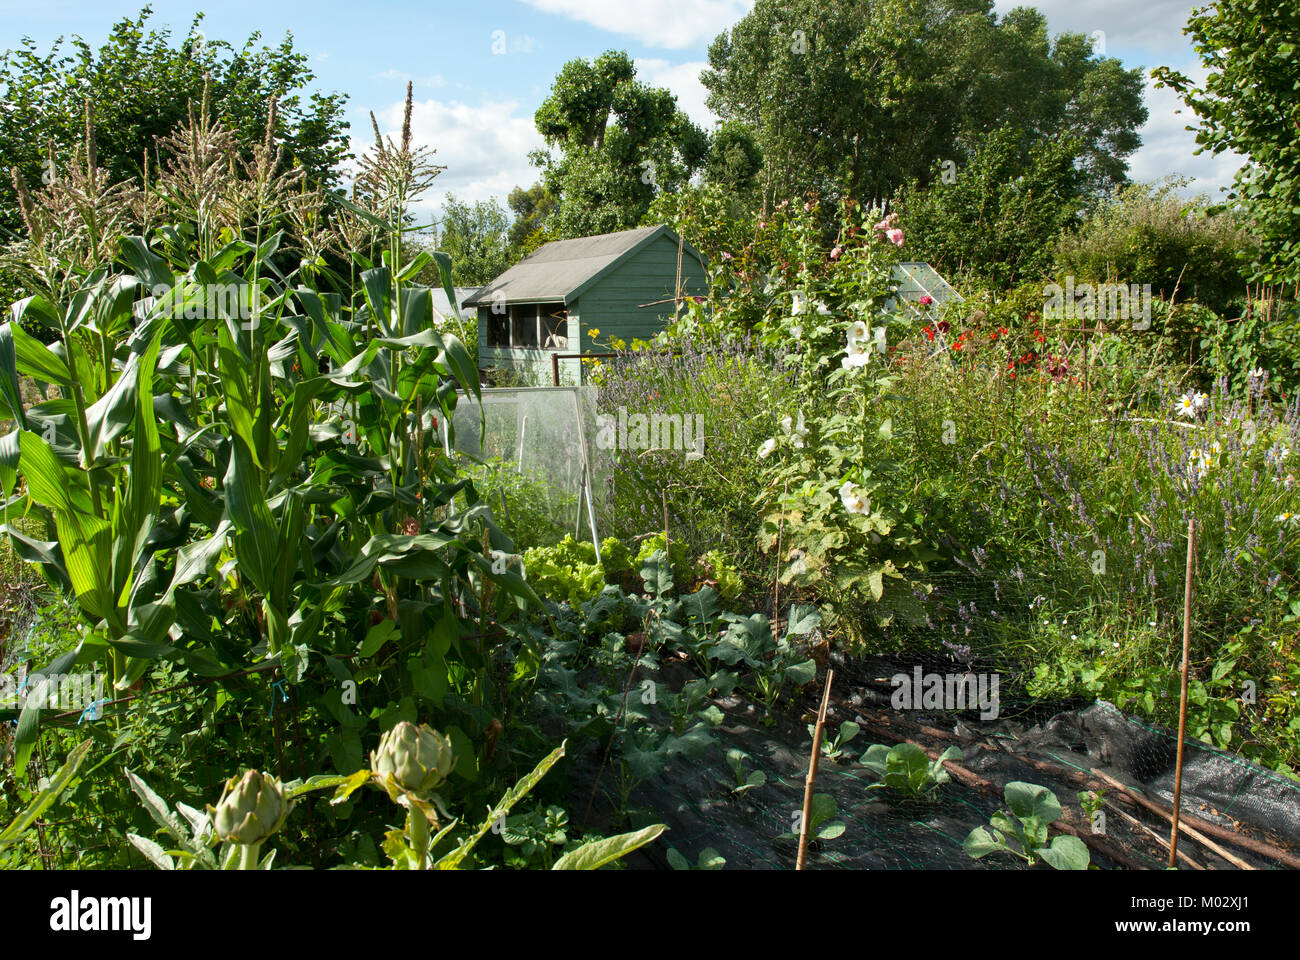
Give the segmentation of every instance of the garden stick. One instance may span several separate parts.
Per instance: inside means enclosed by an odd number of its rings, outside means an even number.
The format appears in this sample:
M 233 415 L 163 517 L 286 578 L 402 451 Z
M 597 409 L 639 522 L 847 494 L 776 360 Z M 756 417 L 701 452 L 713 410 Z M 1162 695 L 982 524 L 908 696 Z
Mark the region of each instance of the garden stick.
M 1300 869 L 1300 858 L 1274 845 L 1251 836 L 1240 829 L 1229 828 L 1183 813 L 1180 818 L 1180 828 L 1223 858 L 1246 869 L 1255 869 L 1207 839 L 1213 837 L 1294 869 Z M 1090 789 L 1095 789 L 1098 782 L 1117 791 L 1115 799 L 1127 801 L 1162 817 L 1168 822 L 1173 817 L 1169 810 L 1098 769 L 1092 769 L 1086 774 L 1065 766 L 1060 766 L 1019 754 L 1014 759 L 1037 770 L 1051 774 Z M 975 745 L 979 749 L 1007 755 L 1002 751 L 979 744 L 968 737 L 898 718 L 880 722 L 885 726 L 863 723 L 864 729 L 869 728 L 883 735 L 897 737 L 897 733 L 890 728 L 896 726 L 913 730 L 929 737 Z M 937 756 L 937 750 L 931 756 Z
M 1181 789 L 1187 714 L 1188 680 L 1190 639 L 1192 587 L 1195 544 L 1195 517 L 1189 519 L 1184 602 L 1184 623 L 1182 653 L 1180 706 L 1173 803 L 1169 867 L 1175 868 L 1181 801 Z
M 1224 859 L 1241 869 L 1252 870 L 1256 868 L 1223 848 L 1204 835 L 1197 827 L 1213 833 L 1210 828 L 1216 826 L 1198 821 L 1189 816 L 1178 819 L 1178 828 Z M 1173 823 L 1175 814 L 1138 793 L 1130 790 L 1121 783 L 1098 770 L 1091 772 L 1108 785 L 1133 798 L 1139 805 Z M 1265 856 L 1275 856 L 1284 862 L 1288 858 L 1292 867 L 1298 866 L 1297 860 L 1282 851 L 1274 849 L 1272 854 L 1257 849 L 1255 844 L 1268 850 L 1268 846 L 1243 836 L 1239 838 L 1231 834 L 1222 838 Z
M 796 870 L 804 870 L 806 860 L 808 833 L 814 788 L 823 736 L 824 725 L 829 704 L 831 686 L 834 670 L 828 670 L 823 694 L 814 731 L 813 742 L 805 788 L 802 811 Z
M 1149 826 L 1119 807 L 1114 801 L 1108 800 L 1103 804 L 1134 827 L 1139 829 L 1148 835 L 1159 845 L 1166 849 L 1170 847 L 1166 839 Z M 1178 857 L 1194 869 L 1199 870 L 1207 869 L 1183 850 L 1178 850 Z
M 1062 818 L 1053 825 L 1062 832 L 1075 837 L 1117 864 L 1133 870 L 1145 870 L 1150 868 L 1129 857 L 1124 851 L 1086 830 L 1081 830 L 1065 820 L 1071 813 L 1064 807 Z M 990 793 L 1000 798 L 1004 795 L 1004 788 L 951 760 L 946 760 L 944 764 L 949 773 L 963 783 Z M 898 736 L 892 731 L 865 722 L 860 724 L 863 729 L 888 738 Z M 941 752 L 926 745 L 906 738 L 897 738 L 902 742 L 910 743 L 921 748 L 932 759 L 938 759 Z

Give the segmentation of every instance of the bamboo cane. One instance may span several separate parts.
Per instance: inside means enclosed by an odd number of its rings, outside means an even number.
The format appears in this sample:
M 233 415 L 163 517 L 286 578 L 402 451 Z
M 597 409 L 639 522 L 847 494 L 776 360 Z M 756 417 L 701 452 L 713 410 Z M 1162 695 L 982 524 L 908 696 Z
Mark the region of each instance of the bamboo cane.
M 814 788 L 823 736 L 824 725 L 829 704 L 831 686 L 833 678 L 833 670 L 828 670 L 823 694 L 814 731 L 813 742 L 805 788 L 801 819 L 796 871 L 805 869 L 809 825 L 814 792 Z

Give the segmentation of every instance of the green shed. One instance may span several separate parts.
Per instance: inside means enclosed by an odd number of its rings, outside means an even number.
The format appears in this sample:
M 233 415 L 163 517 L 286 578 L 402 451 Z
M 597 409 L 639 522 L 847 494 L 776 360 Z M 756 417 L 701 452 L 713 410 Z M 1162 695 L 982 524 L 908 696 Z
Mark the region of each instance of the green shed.
M 629 342 L 636 338 L 649 339 L 672 318 L 676 296 L 703 296 L 707 291 L 706 273 L 700 255 L 665 225 L 546 243 L 464 301 L 463 306 L 477 308 L 480 370 L 509 370 L 534 383 L 551 383 L 555 354 L 559 354 L 560 383 L 582 384 L 582 361 L 567 354 L 602 352 L 588 332 L 598 330 L 601 344 L 613 336 Z

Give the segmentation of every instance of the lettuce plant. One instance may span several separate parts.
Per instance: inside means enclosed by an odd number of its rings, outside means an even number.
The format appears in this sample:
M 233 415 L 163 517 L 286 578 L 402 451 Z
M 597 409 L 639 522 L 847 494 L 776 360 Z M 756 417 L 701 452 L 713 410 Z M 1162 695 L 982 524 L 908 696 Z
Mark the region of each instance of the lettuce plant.
M 1007 810 L 1000 810 L 992 815 L 989 825 L 974 828 L 964 842 L 963 848 L 971 858 L 978 859 L 993 853 L 1006 853 L 1024 860 L 1031 866 L 1041 860 L 1058 870 L 1084 870 L 1088 868 L 1090 856 L 1087 846 L 1075 836 L 1058 835 L 1049 842 L 1048 826 L 1062 816 L 1062 810 L 1056 797 L 1047 787 L 1016 781 L 1006 784 L 1004 795 Z

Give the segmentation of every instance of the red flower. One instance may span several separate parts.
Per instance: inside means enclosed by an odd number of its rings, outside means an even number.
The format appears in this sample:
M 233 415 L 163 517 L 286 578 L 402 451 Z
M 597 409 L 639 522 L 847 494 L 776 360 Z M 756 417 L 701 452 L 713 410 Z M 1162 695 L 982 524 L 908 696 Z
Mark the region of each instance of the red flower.
M 928 325 L 923 328 L 923 332 L 926 336 L 928 340 L 932 342 L 935 337 L 935 331 Z

